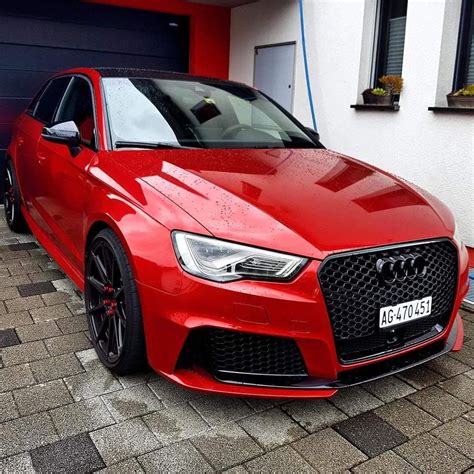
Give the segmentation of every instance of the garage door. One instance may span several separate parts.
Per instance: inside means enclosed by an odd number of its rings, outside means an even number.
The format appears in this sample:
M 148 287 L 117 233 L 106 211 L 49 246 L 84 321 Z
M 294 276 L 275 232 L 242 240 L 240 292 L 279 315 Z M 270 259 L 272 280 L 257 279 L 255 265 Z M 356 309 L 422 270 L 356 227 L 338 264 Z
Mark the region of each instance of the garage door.
M 52 73 L 67 68 L 82 66 L 140 67 L 184 72 L 188 70 L 189 21 L 187 17 L 81 3 L 77 1 L 50 0 L 34 2 L 18 0 L 14 2 L 1 2 L 0 7 L 0 164 L 2 171 L 4 154 L 10 139 L 11 126 L 16 117 L 24 110 L 35 93 Z

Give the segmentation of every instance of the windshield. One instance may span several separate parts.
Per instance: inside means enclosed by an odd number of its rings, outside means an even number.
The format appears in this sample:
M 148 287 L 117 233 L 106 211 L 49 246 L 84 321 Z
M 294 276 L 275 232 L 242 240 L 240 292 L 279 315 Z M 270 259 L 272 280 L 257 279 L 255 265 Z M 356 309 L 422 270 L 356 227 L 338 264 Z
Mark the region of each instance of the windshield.
M 313 148 L 318 147 L 305 132 L 283 112 L 263 95 L 254 89 L 229 83 L 214 81 L 194 81 L 139 78 L 104 78 L 103 83 L 111 135 L 115 148 L 134 147 L 149 148 L 162 147 L 239 148 Z

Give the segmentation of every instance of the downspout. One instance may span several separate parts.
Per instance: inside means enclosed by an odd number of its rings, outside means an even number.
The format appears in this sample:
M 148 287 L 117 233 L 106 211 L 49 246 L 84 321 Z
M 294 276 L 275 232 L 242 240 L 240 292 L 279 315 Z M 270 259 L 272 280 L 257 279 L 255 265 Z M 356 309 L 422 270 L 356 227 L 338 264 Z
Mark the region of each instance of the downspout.
M 304 13 L 304 9 L 303 0 L 299 0 L 299 8 L 301 27 L 301 34 L 303 54 L 305 71 L 307 90 L 312 120 L 314 129 L 317 130 L 317 123 L 312 90 L 309 68 L 306 40 L 305 26 Z

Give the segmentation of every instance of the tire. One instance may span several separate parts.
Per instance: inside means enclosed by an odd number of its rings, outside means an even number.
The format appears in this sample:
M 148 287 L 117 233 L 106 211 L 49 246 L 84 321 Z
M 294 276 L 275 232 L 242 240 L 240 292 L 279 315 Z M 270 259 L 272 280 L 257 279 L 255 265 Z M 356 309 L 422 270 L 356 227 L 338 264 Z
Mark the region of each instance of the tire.
M 104 229 L 94 237 L 87 250 L 85 272 L 85 301 L 88 324 L 93 345 L 102 363 L 118 375 L 128 375 L 139 371 L 146 367 L 146 350 L 143 323 L 140 303 L 136 284 L 128 258 L 119 238 L 111 229 Z
M 4 206 L 5 218 L 10 229 L 15 232 L 20 233 L 24 233 L 28 232 L 28 227 L 21 210 L 21 196 L 15 171 L 12 162 L 8 159 L 5 166 L 4 173 L 4 198 L 3 202 Z

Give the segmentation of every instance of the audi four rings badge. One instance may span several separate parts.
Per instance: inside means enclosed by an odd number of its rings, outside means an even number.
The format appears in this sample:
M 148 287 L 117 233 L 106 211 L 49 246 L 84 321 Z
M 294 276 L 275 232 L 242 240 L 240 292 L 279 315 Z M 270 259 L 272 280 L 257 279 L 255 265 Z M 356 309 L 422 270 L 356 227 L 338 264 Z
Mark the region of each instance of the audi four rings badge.
M 378 259 L 376 263 L 376 269 L 379 276 L 382 281 L 388 284 L 396 282 L 402 282 L 408 280 L 412 280 L 418 277 L 422 277 L 426 274 L 427 268 L 426 260 L 421 255 L 409 254 L 395 257 L 385 258 Z

